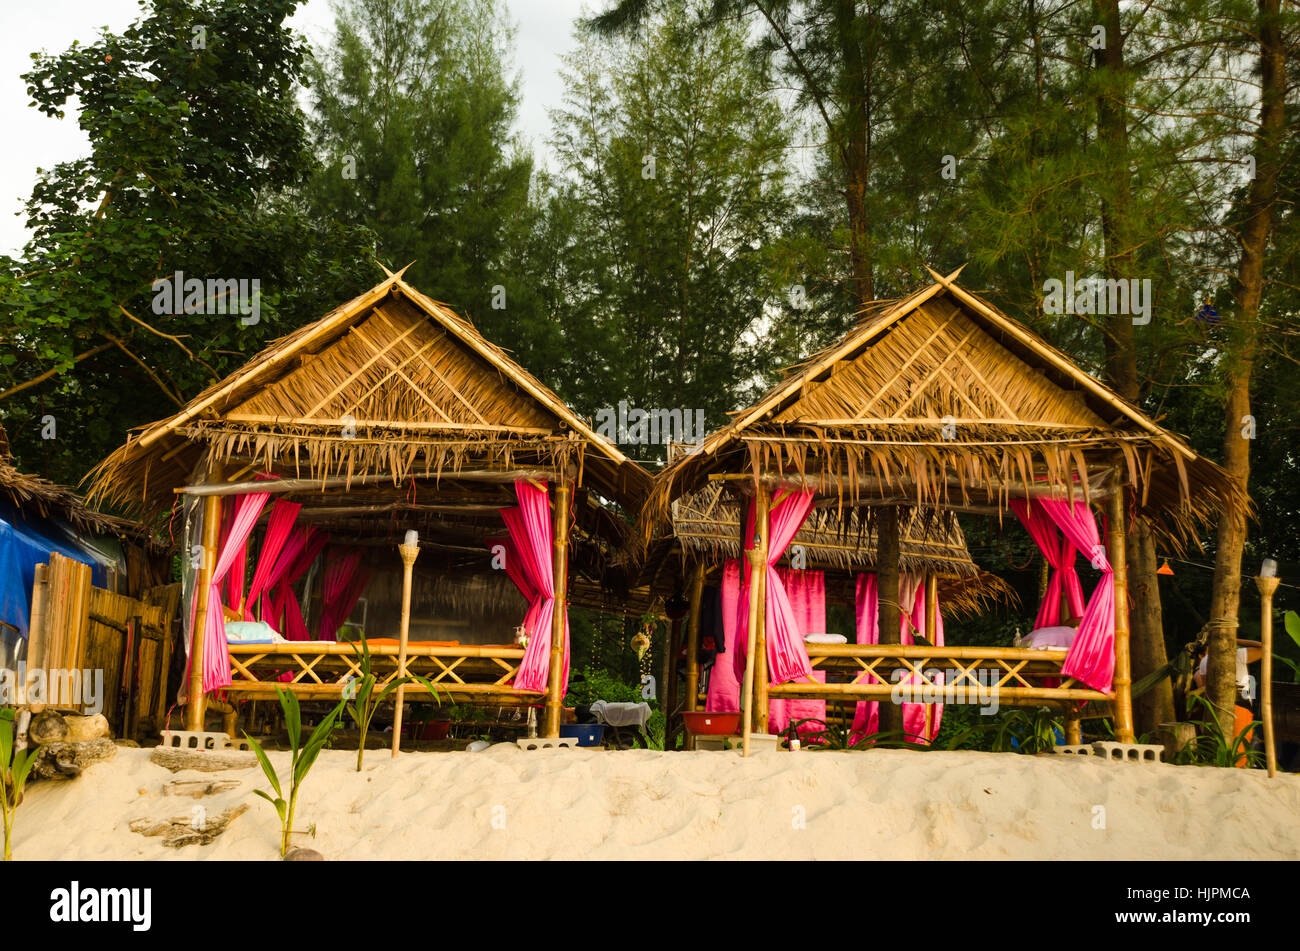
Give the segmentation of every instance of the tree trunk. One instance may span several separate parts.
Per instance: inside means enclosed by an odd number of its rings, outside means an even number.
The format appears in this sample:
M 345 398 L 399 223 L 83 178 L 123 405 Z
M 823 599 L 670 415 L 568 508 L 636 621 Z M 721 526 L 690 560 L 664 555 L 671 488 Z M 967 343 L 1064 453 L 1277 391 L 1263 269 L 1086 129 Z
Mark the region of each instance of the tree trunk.
M 901 622 L 899 599 L 899 560 L 900 556 L 899 511 L 897 507 L 886 505 L 877 511 L 877 579 L 879 638 L 880 644 L 899 644 L 901 640 L 900 626 Z M 903 730 L 902 707 L 883 699 L 878 706 L 878 730 L 883 733 L 894 733 Z
M 843 64 L 841 97 L 844 109 L 844 191 L 848 214 L 852 301 L 860 308 L 875 297 L 865 197 L 869 183 L 870 161 L 870 145 L 869 78 L 862 45 L 857 34 L 857 16 L 854 0 L 836 0 L 835 23 Z
M 1096 51 L 1096 66 L 1103 84 L 1097 102 L 1099 140 L 1104 144 L 1112 172 L 1107 178 L 1114 191 L 1102 201 L 1101 211 L 1105 254 L 1105 273 L 1109 279 L 1137 278 L 1133 236 L 1126 101 L 1130 82 L 1124 57 L 1119 0 L 1097 0 L 1097 14 L 1105 29 L 1105 48 Z M 1154 541 L 1148 526 L 1139 520 L 1130 525 L 1126 543 L 1129 574 L 1132 672 L 1136 681 L 1167 663 Z M 1137 366 L 1137 341 L 1131 314 L 1112 315 L 1105 338 L 1106 372 L 1112 387 L 1127 400 L 1139 404 L 1142 395 Z M 1144 695 L 1135 705 L 1137 733 L 1155 732 L 1157 724 L 1174 720 L 1172 687 L 1168 679 Z
M 1245 494 L 1250 476 L 1250 442 L 1243 434 L 1251 411 L 1250 386 L 1259 348 L 1259 313 L 1262 296 L 1264 261 L 1272 226 L 1282 138 L 1285 131 L 1286 54 L 1279 22 L 1279 0 L 1259 0 L 1258 34 L 1260 45 L 1261 117 L 1256 158 L 1256 176 L 1250 186 L 1240 238 L 1241 247 L 1231 320 L 1226 322 L 1231 336 L 1225 362 L 1227 387 L 1223 465 Z M 1246 512 L 1236 509 L 1223 512 L 1219 521 L 1212 600 L 1206 692 L 1222 723 L 1231 724 L 1236 695 L 1235 659 L 1241 578 L 1241 565 L 1247 533 Z

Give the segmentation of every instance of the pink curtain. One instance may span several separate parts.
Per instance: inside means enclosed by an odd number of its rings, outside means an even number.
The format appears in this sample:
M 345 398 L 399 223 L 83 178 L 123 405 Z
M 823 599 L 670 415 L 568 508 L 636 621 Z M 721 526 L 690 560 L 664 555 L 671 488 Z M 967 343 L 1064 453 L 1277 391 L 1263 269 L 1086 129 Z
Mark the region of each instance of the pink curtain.
M 1116 608 L 1114 597 L 1113 572 L 1101 542 L 1096 521 L 1087 504 L 1081 501 L 1068 502 L 1063 500 L 1038 499 L 1033 501 L 1060 529 L 1069 543 L 1089 557 L 1093 565 L 1101 571 L 1101 577 L 1083 613 L 1074 641 L 1063 666 L 1063 672 L 1095 689 L 1109 693 L 1113 685 Z
M 826 633 L 825 574 L 820 571 L 782 567 L 776 569 L 786 592 L 801 641 L 811 633 Z M 769 733 L 783 733 L 791 721 L 810 719 L 815 720 L 798 728 L 801 733 L 815 732 L 824 729 L 826 710 L 825 700 L 809 699 L 796 699 L 788 700 L 774 699 L 769 702 Z M 813 670 L 810 675 L 819 683 L 825 683 L 825 672 Z
M 243 601 L 243 589 L 246 573 L 246 558 L 247 550 L 246 546 L 237 551 L 225 581 L 225 603 L 232 608 L 238 608 Z M 223 498 L 221 510 L 222 518 L 218 551 L 224 550 L 231 528 L 234 523 L 237 509 L 241 497 L 236 495 Z
M 1066 538 L 1062 538 L 1043 509 L 1036 505 L 1031 508 L 1026 499 L 1010 499 L 1010 507 L 1028 531 L 1050 566 L 1049 580 L 1035 620 L 1035 629 L 1061 624 L 1061 592 L 1064 587 L 1072 617 L 1079 618 L 1085 612 L 1081 585 L 1075 567 L 1076 547 Z
M 322 592 L 322 613 L 318 634 L 319 640 L 335 640 L 338 629 L 348 617 L 368 582 L 371 571 L 368 566 L 363 566 L 361 561 L 362 551 L 357 547 L 349 547 L 327 559 Z
M 555 595 L 554 588 L 550 508 L 545 484 L 540 488 L 526 481 L 517 481 L 515 487 L 519 507 L 500 510 L 523 571 L 534 592 L 524 623 L 528 636 L 528 643 L 513 685 L 518 689 L 545 692 L 547 685 Z M 562 653 L 561 696 L 566 691 L 569 672 L 569 624 L 566 609 L 564 621 L 565 636 Z
M 223 584 L 235 565 L 241 562 L 247 541 L 265 504 L 269 498 L 269 493 L 251 493 L 238 496 L 229 529 L 225 534 L 225 541 L 221 544 L 209 591 L 203 636 L 204 650 L 203 681 L 205 693 L 228 686 L 231 682 L 221 591 Z M 198 593 L 197 588 L 191 608 L 192 619 L 196 609 Z
M 732 661 L 736 649 L 738 608 L 740 593 L 740 562 L 736 559 L 729 559 L 724 562 L 721 589 L 721 611 L 724 639 L 724 652 L 711 668 L 705 709 L 710 712 L 738 712 L 741 687 L 741 681 L 737 679 Z
M 250 621 L 254 619 L 253 607 L 264 592 L 268 591 L 277 578 L 277 569 L 281 569 L 280 556 L 291 534 L 293 524 L 302 505 L 277 498 L 273 503 L 266 530 L 244 608 L 244 619 Z
M 814 493 L 810 491 L 790 491 L 769 511 L 769 541 L 766 574 L 765 632 L 767 648 L 769 683 L 778 684 L 808 677 L 811 671 L 806 649 L 785 589 L 775 565 L 803 524 L 812 506 Z M 747 576 L 741 587 L 738 609 L 736 647 L 733 669 L 738 680 L 743 678 L 748 642 L 748 622 L 749 580 Z M 746 551 L 753 550 L 755 520 L 752 502 L 746 516 Z
M 901 572 L 899 581 L 900 621 L 900 643 L 907 645 L 914 644 L 913 631 L 924 633 L 926 615 L 923 576 Z M 858 644 L 879 644 L 879 600 L 876 574 L 864 574 L 857 577 L 855 595 Z M 903 722 L 907 741 L 919 744 L 929 742 L 937 735 L 942 719 L 942 704 L 903 703 Z M 850 740 L 855 743 L 878 730 L 878 701 L 861 701 L 856 704 L 855 715 Z M 942 646 L 944 642 L 942 611 L 936 617 L 935 646 Z M 854 682 L 880 683 L 876 677 L 863 673 Z M 932 706 L 930 730 L 925 730 L 926 706 Z M 920 679 L 909 673 L 903 682 L 914 683 Z M 935 681 L 942 684 L 944 678 L 940 674 Z
M 305 641 L 310 639 L 310 633 L 307 627 L 300 604 L 292 586 L 298 581 L 325 548 L 330 536 L 317 528 L 310 526 L 300 532 L 294 532 L 281 555 L 275 570 L 276 595 L 273 604 L 274 623 L 275 629 L 289 640 Z

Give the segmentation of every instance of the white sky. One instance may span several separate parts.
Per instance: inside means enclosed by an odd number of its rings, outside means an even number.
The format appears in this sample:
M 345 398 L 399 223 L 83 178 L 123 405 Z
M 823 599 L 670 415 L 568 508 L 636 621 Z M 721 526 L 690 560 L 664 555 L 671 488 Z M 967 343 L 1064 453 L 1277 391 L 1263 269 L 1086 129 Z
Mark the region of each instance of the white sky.
M 52 119 L 31 108 L 20 74 L 30 69 L 32 51 L 62 52 L 75 40 L 91 43 L 102 26 L 118 33 L 140 16 L 137 0 L 0 0 L 0 127 L 6 130 L 6 145 L 0 149 L 0 253 L 16 253 L 28 239 L 20 211 L 33 186 L 37 170 L 88 153 L 88 144 L 71 109 L 64 121 Z M 504 0 L 516 29 L 514 66 L 522 75 L 519 129 L 540 154 L 549 131 L 547 109 L 560 105 L 564 90 L 558 78 L 559 58 L 573 46 L 572 20 L 584 9 L 584 0 Z M 316 46 L 327 38 L 333 23 L 330 0 L 307 0 L 290 22 Z

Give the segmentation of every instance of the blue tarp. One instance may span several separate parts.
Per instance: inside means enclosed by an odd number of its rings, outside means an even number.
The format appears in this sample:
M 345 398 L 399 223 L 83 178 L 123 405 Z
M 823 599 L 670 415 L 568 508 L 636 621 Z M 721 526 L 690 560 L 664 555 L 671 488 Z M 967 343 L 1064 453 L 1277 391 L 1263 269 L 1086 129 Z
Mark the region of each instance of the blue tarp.
M 92 583 L 101 586 L 106 584 L 106 570 L 89 552 L 78 547 L 53 522 L 37 517 L 26 519 L 12 506 L 0 502 L 0 620 L 17 628 L 24 639 L 28 636 L 31 597 L 36 564 L 47 563 L 52 551 L 92 566 Z

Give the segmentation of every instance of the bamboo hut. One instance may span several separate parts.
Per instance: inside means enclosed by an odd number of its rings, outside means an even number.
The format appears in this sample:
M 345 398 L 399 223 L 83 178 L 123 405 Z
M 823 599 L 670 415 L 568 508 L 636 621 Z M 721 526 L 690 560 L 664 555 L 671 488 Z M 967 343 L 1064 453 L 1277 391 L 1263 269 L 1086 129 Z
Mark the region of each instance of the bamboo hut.
M 649 489 L 649 477 L 469 322 L 405 282 L 400 271 L 316 321 L 280 339 L 167 419 L 147 425 L 92 472 L 92 497 L 147 516 L 185 512 L 186 552 L 195 553 L 185 601 L 195 606 L 188 688 L 187 729 L 202 729 L 206 702 L 223 713 L 229 730 L 239 701 L 272 697 L 282 684 L 305 698 L 338 698 L 358 669 L 356 645 L 335 638 L 365 638 L 379 683 L 413 673 L 425 674 L 446 697 L 543 706 L 546 735 L 557 736 L 567 659 L 567 604 L 624 610 L 629 593 L 618 576 L 606 574 L 610 554 L 626 543 L 626 514 L 636 514 Z M 272 642 L 230 641 L 208 635 L 219 610 L 222 622 L 269 623 Z M 527 649 L 512 640 L 521 620 L 530 626 Z M 399 699 L 430 699 L 422 687 L 400 689 Z M 533 518 L 516 532 L 510 517 Z M 224 699 L 208 701 L 216 682 Z
M 656 541 L 674 530 L 674 507 L 717 483 L 735 493 L 755 528 L 743 535 L 750 565 L 770 563 L 776 509 L 796 494 L 816 527 L 833 513 L 844 527 L 862 523 L 874 531 L 880 606 L 879 643 L 794 644 L 781 632 L 783 654 L 773 646 L 771 574 L 747 586 L 745 722 L 765 732 L 769 700 L 807 698 L 883 701 L 895 692 L 887 672 L 901 670 L 911 684 L 951 701 L 966 684 L 994 687 L 1002 705 L 1056 704 L 1066 711 L 1067 737 L 1077 743 L 1081 704 L 1112 714 L 1120 741 L 1133 742 L 1124 535 L 1132 519 L 1143 519 L 1171 547 L 1189 542 L 1226 507 L 1248 505 L 1226 473 L 1026 328 L 948 277 L 934 274 L 935 282 L 900 300 L 875 302 L 846 336 L 793 370 L 757 402 L 660 472 L 639 525 L 640 544 L 653 552 Z M 965 511 L 1033 522 L 1072 574 L 1075 553 L 1081 551 L 1103 575 L 1070 648 L 939 647 L 933 633 L 939 587 L 933 573 L 925 583 L 924 643 L 903 643 L 894 635 L 908 521 L 924 510 L 940 512 L 940 521 Z M 1104 545 L 1093 518 L 1094 509 L 1104 516 Z M 827 671 L 827 682 L 813 682 L 812 670 Z M 953 672 L 944 680 L 930 675 L 933 667 Z

